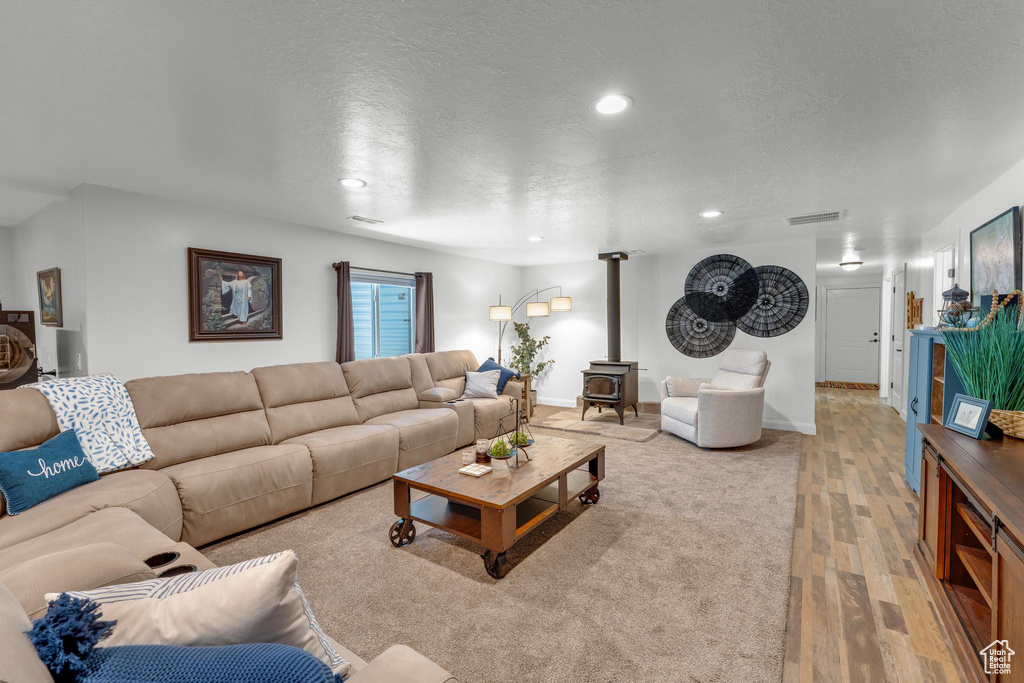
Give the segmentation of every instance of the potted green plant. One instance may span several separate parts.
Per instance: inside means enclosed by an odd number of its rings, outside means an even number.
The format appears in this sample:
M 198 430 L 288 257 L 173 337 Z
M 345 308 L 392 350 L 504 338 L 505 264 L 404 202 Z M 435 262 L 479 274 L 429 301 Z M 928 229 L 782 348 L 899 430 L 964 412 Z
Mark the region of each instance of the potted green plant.
M 516 431 L 510 438 L 511 443 L 517 446 L 528 446 L 533 443 L 533 439 L 528 435 L 521 431 Z
M 1017 428 L 1017 421 L 1024 423 L 1024 378 L 1021 369 L 1024 365 L 1024 333 L 1021 328 L 1021 319 L 1015 309 L 1005 307 L 1014 295 L 1010 295 L 996 306 L 981 324 L 974 328 L 943 328 L 942 333 L 947 353 L 967 393 L 972 397 L 991 401 L 993 410 L 990 420 L 1004 428 L 1007 434 L 1024 439 L 1024 433 Z
M 549 344 L 550 336 L 545 336 L 538 340 L 531 335 L 529 323 L 513 322 L 514 327 L 519 339 L 519 343 L 511 347 L 512 359 L 509 366 L 517 372 L 531 376 L 531 405 L 536 405 L 537 397 L 536 383 L 542 372 L 555 362 L 552 360 L 536 361 L 537 357 L 545 347 Z

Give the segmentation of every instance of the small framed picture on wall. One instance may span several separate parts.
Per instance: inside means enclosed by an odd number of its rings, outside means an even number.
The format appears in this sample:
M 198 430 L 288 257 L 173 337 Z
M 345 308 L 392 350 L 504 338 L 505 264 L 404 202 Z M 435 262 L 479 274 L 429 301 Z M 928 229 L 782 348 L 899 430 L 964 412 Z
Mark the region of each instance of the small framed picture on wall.
M 63 327 L 62 293 L 61 288 L 61 277 L 60 268 L 56 267 L 37 272 L 37 288 L 40 312 L 40 323 L 45 326 L 58 327 Z
M 189 340 L 193 342 L 206 341 L 232 341 L 282 339 L 282 261 L 276 258 L 190 248 L 188 253 Z

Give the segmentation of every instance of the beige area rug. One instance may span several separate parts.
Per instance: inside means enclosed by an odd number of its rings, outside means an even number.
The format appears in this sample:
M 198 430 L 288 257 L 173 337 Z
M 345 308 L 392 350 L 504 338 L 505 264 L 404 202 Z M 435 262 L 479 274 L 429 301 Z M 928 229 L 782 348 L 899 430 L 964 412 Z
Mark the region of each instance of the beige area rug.
M 779 681 L 782 674 L 799 456 L 799 434 L 766 430 L 759 444 L 735 450 L 705 451 L 664 432 L 643 444 L 608 440 L 600 503 L 586 508 L 576 501 L 525 537 L 508 552 L 511 572 L 499 582 L 486 575 L 477 546 L 420 523 L 414 544 L 398 550 L 388 542 L 388 528 L 394 520 L 392 484 L 382 484 L 203 549 L 208 558 L 223 565 L 292 548 L 300 558 L 300 581 L 323 628 L 336 639 L 368 661 L 394 643 L 408 644 L 467 682 L 576 681 Z M 535 435 L 594 440 L 537 428 Z
M 582 408 L 575 408 L 558 412 L 532 423 L 530 427 L 541 427 L 639 442 L 643 442 L 654 437 L 660 431 L 660 413 L 639 412 L 639 416 L 634 415 L 632 408 L 627 409 L 623 425 L 619 424 L 618 417 L 614 410 L 608 410 L 598 413 L 596 408 L 589 408 L 585 420 L 580 419 Z

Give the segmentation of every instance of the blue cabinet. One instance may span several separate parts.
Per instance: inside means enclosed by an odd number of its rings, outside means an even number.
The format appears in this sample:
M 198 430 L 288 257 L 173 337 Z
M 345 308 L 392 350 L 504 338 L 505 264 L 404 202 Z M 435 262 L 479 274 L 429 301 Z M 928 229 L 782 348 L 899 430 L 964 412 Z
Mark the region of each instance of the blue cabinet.
M 948 361 L 941 333 L 932 329 L 928 330 L 913 330 L 911 334 L 907 394 L 907 415 L 905 453 L 905 478 L 913 490 L 919 494 L 922 462 L 922 438 L 917 424 L 943 423 L 957 393 L 965 393 L 961 382 L 952 363 Z

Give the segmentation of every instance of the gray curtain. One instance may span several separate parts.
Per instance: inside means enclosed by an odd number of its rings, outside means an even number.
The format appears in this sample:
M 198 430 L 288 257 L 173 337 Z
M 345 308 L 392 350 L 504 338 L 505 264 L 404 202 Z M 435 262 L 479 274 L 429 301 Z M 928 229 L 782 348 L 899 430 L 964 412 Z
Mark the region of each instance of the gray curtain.
M 435 352 L 434 317 L 433 292 L 433 277 L 431 272 L 416 272 L 415 277 L 415 294 L 416 298 L 415 315 L 415 352 L 420 353 Z
M 333 265 L 337 271 L 338 317 L 338 331 L 336 361 L 340 363 L 355 360 L 355 347 L 353 313 L 351 289 L 350 262 L 342 261 Z

